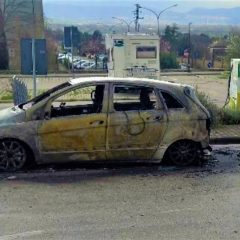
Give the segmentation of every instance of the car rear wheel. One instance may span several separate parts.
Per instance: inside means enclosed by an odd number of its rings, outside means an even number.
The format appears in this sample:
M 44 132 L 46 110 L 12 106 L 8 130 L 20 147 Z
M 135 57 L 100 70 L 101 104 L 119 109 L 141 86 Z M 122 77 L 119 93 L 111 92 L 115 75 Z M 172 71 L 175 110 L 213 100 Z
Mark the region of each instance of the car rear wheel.
M 178 166 L 186 166 L 192 164 L 196 159 L 198 155 L 198 149 L 199 151 L 197 144 L 191 141 L 187 141 L 183 140 L 184 141 L 179 141 L 175 143 L 169 148 L 168 153 L 168 157 L 170 161 L 174 164 Z
M 27 152 L 23 144 L 15 140 L 8 139 L 6 140 L 1 140 L 0 143 L 0 170 L 5 171 L 16 171 L 20 169 L 25 165 L 27 158 Z

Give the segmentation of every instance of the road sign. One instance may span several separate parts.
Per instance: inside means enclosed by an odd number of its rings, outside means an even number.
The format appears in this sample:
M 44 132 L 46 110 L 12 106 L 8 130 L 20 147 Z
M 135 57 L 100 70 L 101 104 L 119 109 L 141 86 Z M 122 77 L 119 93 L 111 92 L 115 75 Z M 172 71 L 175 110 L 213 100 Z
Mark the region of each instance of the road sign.
M 69 27 L 64 27 L 64 48 L 67 49 L 71 49 L 73 47 L 78 47 L 79 43 L 79 37 L 80 35 L 77 27 L 76 26 L 73 26 Z
M 46 75 L 48 71 L 47 55 L 46 44 L 46 40 L 44 39 L 36 39 L 35 42 L 35 46 L 36 66 L 36 75 Z M 32 69 L 33 71 L 32 51 L 32 39 L 21 39 L 21 74 L 27 75 L 31 75 L 33 74 Z

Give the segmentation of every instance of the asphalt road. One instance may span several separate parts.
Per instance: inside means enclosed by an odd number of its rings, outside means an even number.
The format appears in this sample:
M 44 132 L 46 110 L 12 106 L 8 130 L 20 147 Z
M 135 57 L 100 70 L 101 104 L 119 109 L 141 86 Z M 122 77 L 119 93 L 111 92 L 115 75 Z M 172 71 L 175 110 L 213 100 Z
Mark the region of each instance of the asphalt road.
M 201 166 L 194 166 L 183 169 L 170 166 L 142 165 L 113 165 L 83 166 L 84 165 L 47 166 L 27 172 L 12 174 L 0 174 L 0 240 L 27 239 L 53 239 L 116 240 L 120 239 L 125 240 L 135 239 L 140 240 L 176 239 L 180 240 L 193 239 L 239 239 L 240 231 L 240 209 L 239 205 L 240 193 L 240 187 L 239 146 L 216 146 L 214 150 L 213 157 Z

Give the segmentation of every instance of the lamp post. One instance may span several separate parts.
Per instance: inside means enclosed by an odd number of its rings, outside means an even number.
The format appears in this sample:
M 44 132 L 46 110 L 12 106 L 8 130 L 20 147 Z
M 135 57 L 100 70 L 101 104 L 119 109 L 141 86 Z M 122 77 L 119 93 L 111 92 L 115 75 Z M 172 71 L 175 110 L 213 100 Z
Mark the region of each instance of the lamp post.
M 32 69 L 33 85 L 33 95 L 35 98 L 37 94 L 36 77 L 36 62 L 35 45 L 35 40 L 36 34 L 35 29 L 36 25 L 35 16 L 35 9 L 34 0 L 32 0 L 32 23 L 33 27 L 32 38 L 32 65 L 33 63 Z
M 158 28 L 158 35 L 160 38 L 160 25 L 159 21 L 161 14 L 165 12 L 165 11 L 169 9 L 177 6 L 177 4 L 173 4 L 175 5 L 172 5 L 164 9 L 158 13 L 151 9 L 144 7 L 141 6 L 141 8 L 147 10 L 151 12 L 155 15 L 157 19 L 157 22 L 158 26 L 157 24 Z
M 123 24 L 124 22 L 127 26 L 127 32 L 130 32 L 130 26 L 132 22 L 133 24 L 134 20 L 133 20 L 129 22 L 128 22 L 125 20 L 121 18 L 113 17 L 112 18 L 122 22 Z

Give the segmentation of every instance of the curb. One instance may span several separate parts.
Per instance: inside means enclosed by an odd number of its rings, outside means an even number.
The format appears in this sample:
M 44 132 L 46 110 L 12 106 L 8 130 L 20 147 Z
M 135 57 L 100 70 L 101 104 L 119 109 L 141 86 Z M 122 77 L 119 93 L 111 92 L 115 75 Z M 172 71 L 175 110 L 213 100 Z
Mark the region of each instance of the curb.
M 240 137 L 224 137 L 220 138 L 210 138 L 210 144 L 216 145 L 220 145 L 224 144 L 222 145 L 235 144 L 240 144 Z

